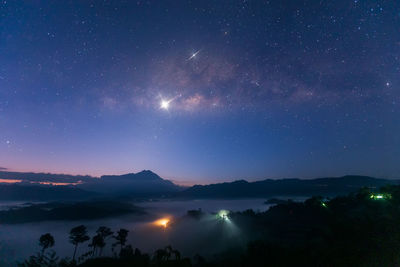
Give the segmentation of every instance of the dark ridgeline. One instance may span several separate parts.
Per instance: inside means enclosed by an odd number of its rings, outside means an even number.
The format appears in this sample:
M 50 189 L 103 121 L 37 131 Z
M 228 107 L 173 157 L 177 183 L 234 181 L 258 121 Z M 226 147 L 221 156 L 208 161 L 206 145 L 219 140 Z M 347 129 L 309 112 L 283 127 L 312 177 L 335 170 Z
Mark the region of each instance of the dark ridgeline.
M 398 266 L 400 258 L 400 186 L 390 185 L 373 192 L 365 187 L 356 193 L 330 199 L 319 197 L 312 197 L 303 202 L 286 201 L 276 205 L 264 212 L 255 212 L 251 210 L 229 213 L 229 217 L 216 219 L 214 226 L 220 229 L 228 227 L 232 224 L 240 230 L 240 234 L 249 240 L 247 247 L 233 247 L 210 258 L 203 258 L 198 254 L 191 259 L 181 257 L 181 253 L 170 246 L 155 251 L 152 258 L 149 254 L 144 254 L 127 243 L 128 230 L 120 229 L 112 238 L 116 241 L 111 245 L 113 256 L 101 256 L 101 253 L 95 253 L 97 247 L 104 247 L 112 234 L 111 229 L 100 227 L 89 245 L 89 251 L 77 254 L 75 259 L 76 246 L 89 240 L 84 226 L 79 226 L 71 230 L 70 238 L 74 248 L 72 259 L 68 258 L 59 260 L 54 251 L 46 252 L 54 244 L 54 240 L 49 233 L 40 238 L 41 252 L 25 261 L 21 266 L 211 266 L 230 266 L 234 267 L 245 266 L 330 266 L 334 267 L 348 266 L 365 267 Z M 188 216 L 193 220 L 200 220 L 206 214 L 199 210 L 188 211 Z M 172 227 L 177 228 L 182 226 L 178 220 Z M 100 234 L 105 238 L 98 240 Z
M 130 214 L 141 215 L 146 214 L 143 208 L 141 208 L 126 202 L 110 200 L 92 200 L 94 201 L 76 202 L 51 202 L 43 204 L 30 204 L 29 206 L 0 211 L 0 223 L 5 224 L 12 224 L 47 221 L 57 221 L 90 220 L 113 217 Z
M 0 200 L 5 201 L 41 201 L 64 200 L 83 200 L 93 198 L 99 196 L 99 194 L 94 192 L 83 190 L 75 187 L 67 186 L 36 185 L 24 184 L 0 184 Z
M 85 175 L 76 175 L 60 174 L 44 173 L 22 172 L 13 172 L 2 170 L 0 167 L 0 179 L 15 179 L 22 180 L 25 182 L 43 182 L 41 181 L 60 183 L 75 183 L 81 181 L 86 182 L 96 178 L 91 176 Z
M 260 181 L 248 182 L 244 180 L 222 183 L 206 185 L 195 185 L 179 193 L 177 196 L 191 198 L 252 198 L 263 197 L 286 196 L 309 196 L 314 195 L 333 196 L 351 193 L 363 187 L 376 188 L 386 185 L 395 184 L 399 184 L 399 180 L 393 180 L 381 179 L 365 176 L 349 176 L 329 178 L 305 179 L 278 179 L 276 180 L 268 179 Z
M 356 191 L 362 187 L 378 188 L 385 185 L 394 184 L 399 184 L 399 180 L 380 179 L 366 176 L 358 176 L 350 175 L 341 177 L 309 179 L 268 179 L 260 181 L 250 182 L 240 180 L 232 182 L 204 185 L 197 185 L 190 187 L 181 187 L 168 180 L 162 178 L 151 171 L 145 170 L 138 173 L 132 173 L 121 175 L 109 175 L 96 178 L 85 176 L 57 175 L 36 173 L 22 173 L 0 172 L 0 179 L 22 179 L 23 183 L 13 184 L 0 184 L 0 200 L 50 201 L 55 200 L 84 200 L 102 197 L 147 198 L 186 198 L 190 199 L 197 198 L 259 198 L 279 196 L 309 196 L 314 195 L 333 196 L 346 194 Z M 80 183 L 73 186 L 59 186 L 31 184 L 32 181 L 39 182 L 57 182 Z
M 41 173 L 27 173 L 5 172 L 0 171 L 0 179 L 22 180 L 22 183 L 12 184 L 0 184 L 0 200 L 48 201 L 55 200 L 83 200 L 92 198 L 121 196 L 128 197 L 151 197 L 170 196 L 184 189 L 168 180 L 163 179 L 156 174 L 147 170 L 137 173 L 133 173 L 122 175 L 111 175 L 98 178 L 87 176 L 57 175 Z M 58 185 L 56 186 L 39 184 L 39 182 L 56 183 L 68 183 L 72 185 Z

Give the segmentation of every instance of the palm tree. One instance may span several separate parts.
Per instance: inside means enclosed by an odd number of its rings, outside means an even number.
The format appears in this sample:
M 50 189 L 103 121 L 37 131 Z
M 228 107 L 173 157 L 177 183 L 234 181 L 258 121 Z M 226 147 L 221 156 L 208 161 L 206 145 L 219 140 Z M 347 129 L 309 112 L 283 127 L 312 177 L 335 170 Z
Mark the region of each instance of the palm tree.
M 43 257 L 45 250 L 50 247 L 53 247 L 55 243 L 54 237 L 49 233 L 46 233 L 41 236 L 39 240 L 39 244 L 42 248 L 41 253 L 41 257 Z
M 126 243 L 128 234 L 129 231 L 121 228 L 118 232 L 117 230 L 117 235 L 113 238 L 116 239 L 116 243 L 113 244 L 113 248 L 114 247 L 118 245 L 120 246 L 120 252 L 121 252 Z
M 90 239 L 88 235 L 87 234 L 87 229 L 84 225 L 80 225 L 71 229 L 69 237 L 71 243 L 75 246 L 73 256 L 73 261 L 75 261 L 75 259 L 77 248 L 79 243 L 81 243 L 85 242 Z

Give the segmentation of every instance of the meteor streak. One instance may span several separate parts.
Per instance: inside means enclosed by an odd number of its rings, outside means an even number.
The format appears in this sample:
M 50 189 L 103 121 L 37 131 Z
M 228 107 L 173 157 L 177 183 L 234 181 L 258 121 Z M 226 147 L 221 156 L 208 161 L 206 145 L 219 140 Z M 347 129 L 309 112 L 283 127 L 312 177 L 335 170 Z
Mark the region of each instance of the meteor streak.
M 191 56 L 187 59 L 190 60 L 196 57 L 197 55 L 201 50 L 201 49 L 197 51 L 191 55 Z

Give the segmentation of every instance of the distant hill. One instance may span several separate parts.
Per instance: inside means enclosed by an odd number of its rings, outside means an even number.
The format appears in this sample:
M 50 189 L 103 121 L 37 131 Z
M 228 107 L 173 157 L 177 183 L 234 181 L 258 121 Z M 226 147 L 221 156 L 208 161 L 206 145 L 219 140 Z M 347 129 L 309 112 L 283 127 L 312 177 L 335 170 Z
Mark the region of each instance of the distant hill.
M 392 184 L 399 184 L 399 180 L 393 180 L 381 179 L 365 176 L 345 176 L 341 177 L 333 177 L 304 180 L 306 179 L 284 179 L 274 180 L 270 179 L 253 182 L 249 182 L 242 180 L 231 182 L 206 185 L 195 185 L 177 194 L 178 197 L 191 198 L 235 198 L 287 196 L 309 196 L 313 195 L 332 196 L 347 194 L 356 191 L 362 187 L 378 188 L 385 185 Z
M 38 185 L 31 185 L 9 184 L 0 184 L 0 201 L 40 201 L 63 200 L 79 200 L 91 198 L 97 196 L 98 194 L 93 192 L 89 192 L 78 188 L 67 186 L 60 186 Z
M 46 182 L 69 183 L 76 183 L 80 181 L 82 182 L 86 182 L 97 178 L 90 176 L 74 175 L 60 174 L 42 173 L 22 172 L 18 172 L 0 171 L 0 179 L 14 179 L 23 180 L 23 182 Z
M 141 208 L 135 206 L 129 203 L 113 201 L 106 201 L 90 201 L 71 203 L 54 202 L 43 204 L 35 204 L 25 207 L 14 208 L 0 212 L 0 223 L 7 224 L 21 223 L 45 221 L 56 220 L 91 220 L 110 217 L 114 217 L 129 214 L 144 215 L 145 211 Z

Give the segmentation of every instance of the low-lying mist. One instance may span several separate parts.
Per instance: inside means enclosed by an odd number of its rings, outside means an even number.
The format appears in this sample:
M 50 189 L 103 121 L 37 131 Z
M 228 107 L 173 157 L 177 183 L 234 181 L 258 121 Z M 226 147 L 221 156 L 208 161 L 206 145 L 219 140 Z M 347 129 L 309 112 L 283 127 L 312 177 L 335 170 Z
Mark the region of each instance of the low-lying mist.
M 39 250 L 38 239 L 43 233 L 51 233 L 55 239 L 54 249 L 60 257 L 72 257 L 73 245 L 69 243 L 69 232 L 72 227 L 82 224 L 87 227 L 89 236 L 93 236 L 98 227 L 103 226 L 109 227 L 115 232 L 121 228 L 129 229 L 128 243 L 144 252 L 152 254 L 156 249 L 170 245 L 180 251 L 184 256 L 191 257 L 198 253 L 207 258 L 226 249 L 241 247 L 248 241 L 235 224 L 229 220 L 222 220 L 215 214 L 222 209 L 237 211 L 249 209 L 260 210 L 265 210 L 270 206 L 265 204 L 263 199 L 241 200 L 212 200 L 178 201 L 162 201 L 135 203 L 135 205 L 145 208 L 146 214 L 142 215 L 129 215 L 98 220 L 62 221 L 52 221 L 7 225 L 0 225 L 0 264 L 7 266 L 28 257 Z M 197 218 L 185 215 L 188 210 L 199 210 L 204 211 L 204 216 Z M 103 255 L 112 255 L 111 246 L 114 240 L 108 238 Z M 89 250 L 89 241 L 78 246 L 78 256 Z M 170 220 L 166 226 L 154 224 L 155 220 L 166 217 Z

